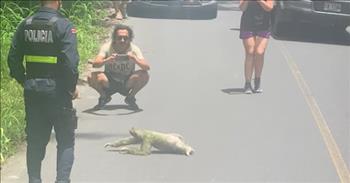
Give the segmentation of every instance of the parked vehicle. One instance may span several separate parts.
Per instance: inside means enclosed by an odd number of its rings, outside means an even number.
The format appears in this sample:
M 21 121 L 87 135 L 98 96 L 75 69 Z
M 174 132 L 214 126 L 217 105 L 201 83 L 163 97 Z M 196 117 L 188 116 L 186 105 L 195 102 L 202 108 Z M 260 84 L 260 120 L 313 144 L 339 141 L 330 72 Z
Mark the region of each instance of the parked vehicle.
M 139 17 L 154 18 L 164 18 L 187 19 L 212 19 L 217 17 L 217 2 L 214 0 L 135 0 L 130 3 L 129 2 L 127 11 L 129 16 Z
M 345 30 L 346 27 L 350 25 L 350 1 L 348 0 L 289 0 L 280 0 L 276 1 L 276 5 L 272 17 L 272 35 L 278 36 L 285 33 L 287 31 L 291 31 L 285 26 L 288 24 L 292 24 L 297 27 L 301 25 L 301 23 L 308 23 L 332 27 L 336 29 L 341 29 Z

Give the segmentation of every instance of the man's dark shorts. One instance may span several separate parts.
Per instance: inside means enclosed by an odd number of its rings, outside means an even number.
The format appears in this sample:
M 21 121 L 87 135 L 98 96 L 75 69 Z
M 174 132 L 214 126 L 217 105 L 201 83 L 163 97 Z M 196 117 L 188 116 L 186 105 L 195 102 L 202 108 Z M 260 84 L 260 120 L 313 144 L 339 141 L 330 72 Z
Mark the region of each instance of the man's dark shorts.
M 114 77 L 112 77 L 110 73 L 106 72 L 104 72 L 104 73 L 108 79 L 109 83 L 109 87 L 106 90 L 106 91 L 108 95 L 112 95 L 116 93 L 120 93 L 121 95 L 126 96 L 129 94 L 130 89 L 127 89 L 126 84 L 127 84 L 127 80 L 121 81 L 116 80 Z

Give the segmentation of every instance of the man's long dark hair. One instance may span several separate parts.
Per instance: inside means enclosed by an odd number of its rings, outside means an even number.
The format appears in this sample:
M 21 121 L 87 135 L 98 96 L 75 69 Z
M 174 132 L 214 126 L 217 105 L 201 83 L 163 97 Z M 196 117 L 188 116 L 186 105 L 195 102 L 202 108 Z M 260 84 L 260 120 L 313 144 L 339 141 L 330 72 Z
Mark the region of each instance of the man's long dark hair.
M 124 24 L 116 24 L 113 29 L 112 34 L 112 44 L 115 43 L 117 35 L 117 31 L 120 30 L 126 29 L 127 30 L 129 35 L 130 41 L 132 41 L 134 37 L 134 33 L 132 29 L 128 26 Z

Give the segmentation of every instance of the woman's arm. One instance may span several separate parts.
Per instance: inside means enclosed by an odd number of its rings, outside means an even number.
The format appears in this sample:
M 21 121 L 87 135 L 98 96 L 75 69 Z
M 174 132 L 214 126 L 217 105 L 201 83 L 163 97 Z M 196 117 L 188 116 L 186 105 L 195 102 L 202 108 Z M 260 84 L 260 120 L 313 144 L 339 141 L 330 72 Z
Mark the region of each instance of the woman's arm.
M 268 12 L 272 11 L 272 10 L 274 6 L 274 0 L 259 0 L 257 1 L 264 10 Z
M 247 8 L 248 4 L 248 0 L 240 0 L 240 2 L 239 7 L 241 11 L 245 11 Z

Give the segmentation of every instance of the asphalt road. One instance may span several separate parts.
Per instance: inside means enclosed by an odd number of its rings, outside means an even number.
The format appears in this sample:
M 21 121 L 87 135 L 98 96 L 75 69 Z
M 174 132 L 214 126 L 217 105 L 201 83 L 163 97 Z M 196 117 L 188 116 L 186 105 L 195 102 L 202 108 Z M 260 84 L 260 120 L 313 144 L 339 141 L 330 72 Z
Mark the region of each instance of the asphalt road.
M 79 126 L 76 137 L 76 158 L 72 174 L 73 183 L 151 182 L 334 182 L 348 181 L 350 161 L 350 78 L 349 71 L 350 47 L 316 39 L 311 42 L 306 42 L 271 39 L 266 55 L 262 81 L 264 93 L 250 95 L 242 94 L 244 49 L 238 35 L 240 12 L 234 11 L 220 11 L 217 18 L 212 20 L 180 20 L 129 18 L 128 22 L 133 28 L 136 34 L 134 42 L 142 49 L 151 66 L 149 83 L 137 96 L 137 102 L 142 110 L 137 112 L 131 111 L 126 108 L 120 95 L 116 94 L 104 110 L 94 111 L 89 110 L 97 103 L 98 93 L 86 86 L 80 86 L 81 98 L 75 102 L 79 117 Z M 147 156 L 122 155 L 112 151 L 107 151 L 102 147 L 105 143 L 128 135 L 128 130 L 132 127 L 145 128 L 165 132 L 174 132 L 182 134 L 188 143 L 196 149 L 195 155 L 189 157 L 171 154 L 154 154 Z M 22 183 L 27 181 L 23 152 L 20 152 L 2 168 L 1 183 Z M 55 142 L 53 138 L 48 147 L 43 169 L 43 182 L 53 182 L 55 177 Z

